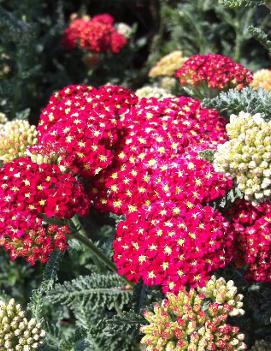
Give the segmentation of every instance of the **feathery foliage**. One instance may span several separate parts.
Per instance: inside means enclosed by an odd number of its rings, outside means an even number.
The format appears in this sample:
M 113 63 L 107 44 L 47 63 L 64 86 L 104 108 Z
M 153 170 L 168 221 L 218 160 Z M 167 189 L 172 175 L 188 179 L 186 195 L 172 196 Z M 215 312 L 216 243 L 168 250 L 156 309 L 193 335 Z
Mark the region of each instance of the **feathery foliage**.
M 271 94 L 263 89 L 254 90 L 248 87 L 240 91 L 232 89 L 227 92 L 221 92 L 217 97 L 210 99 L 204 99 L 202 104 L 206 107 L 215 109 L 228 118 L 229 118 L 231 114 L 237 114 L 242 111 L 251 113 L 252 114 L 258 113 L 262 113 L 265 118 L 269 120 L 271 117 Z
M 131 290 L 125 286 L 125 283 L 122 278 L 117 275 L 109 274 L 103 275 L 95 273 L 89 276 L 81 276 L 71 281 L 64 282 L 63 284 L 58 284 L 52 289 L 48 293 L 46 297 L 52 304 L 61 303 L 67 305 L 65 306 L 73 307 L 79 304 L 86 304 L 91 305 L 93 309 L 103 306 L 110 310 L 114 308 L 123 308 L 123 306 L 129 302 L 131 294 Z

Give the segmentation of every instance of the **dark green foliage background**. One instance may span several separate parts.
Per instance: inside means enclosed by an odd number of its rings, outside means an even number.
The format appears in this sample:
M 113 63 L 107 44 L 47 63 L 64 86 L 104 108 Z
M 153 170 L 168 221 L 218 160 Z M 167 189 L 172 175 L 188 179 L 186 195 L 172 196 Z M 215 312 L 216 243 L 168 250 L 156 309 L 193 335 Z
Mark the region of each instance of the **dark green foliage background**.
M 161 56 L 177 49 L 183 50 L 185 55 L 214 52 L 231 56 L 253 70 L 270 66 L 269 52 L 271 45 L 267 40 L 271 30 L 271 17 L 268 8 L 251 6 L 261 1 L 240 1 L 241 8 L 226 8 L 217 0 L 76 0 L 0 0 L 0 69 L 8 63 L 11 72 L 0 78 L 0 112 L 6 113 L 11 120 L 17 117 L 26 118 L 37 124 L 40 112 L 54 91 L 72 83 L 87 83 L 95 86 L 109 82 L 126 86 L 134 89 L 150 82 L 147 76 L 148 70 Z M 138 326 L 144 322 L 141 312 L 144 308 L 161 299 L 162 295 L 159 289 L 150 289 L 140 283 L 133 291 L 121 278 L 112 275 L 104 268 L 96 265 L 93 258 L 81 244 L 71 240 L 69 249 L 64 256 L 54 253 L 45 269 L 41 266 L 30 267 L 21 261 L 11 262 L 4 252 L 0 252 L 0 289 L 3 296 L 11 296 L 28 308 L 34 317 L 42 321 L 48 335 L 45 350 L 61 350 L 128 351 L 139 350 L 138 343 L 139 337 Z M 118 56 L 104 56 L 98 67 L 90 69 L 82 63 L 81 51 L 67 52 L 61 47 L 61 35 L 68 23 L 70 15 L 76 13 L 93 15 L 105 12 L 111 13 L 118 22 L 125 22 L 134 27 L 134 34 L 129 46 Z M 230 268 L 220 273 L 229 279 L 233 279 L 245 295 L 246 315 L 232 323 L 238 323 L 246 333 L 248 346 L 252 345 L 256 339 L 271 339 L 271 287 L 266 284 L 248 284 L 243 278 L 242 273 Z M 231 113 L 246 109 L 250 112 L 261 112 L 270 119 L 271 96 L 263 91 L 255 93 L 249 89 L 239 93 L 234 91 L 204 101 L 204 105 L 216 108 L 227 117 Z M 89 218 L 83 221 L 84 226 L 93 240 L 108 256 L 112 256 L 111 244 L 114 234 L 117 218 L 92 212 Z M 230 6 L 238 1 L 223 1 Z M 223 203 L 226 207 L 230 202 L 230 196 Z

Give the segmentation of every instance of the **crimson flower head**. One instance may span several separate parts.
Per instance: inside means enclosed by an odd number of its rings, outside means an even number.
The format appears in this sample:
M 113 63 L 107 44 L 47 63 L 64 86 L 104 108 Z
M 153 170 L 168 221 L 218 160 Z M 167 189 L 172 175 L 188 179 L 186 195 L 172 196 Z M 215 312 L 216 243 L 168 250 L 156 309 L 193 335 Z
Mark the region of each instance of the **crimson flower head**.
M 246 68 L 229 57 L 217 54 L 210 54 L 206 55 L 194 55 L 187 59 L 184 63 L 178 70 L 175 75 L 179 79 L 182 86 L 194 89 L 204 89 L 205 87 L 215 91 L 227 90 L 235 87 L 239 89 L 249 85 L 253 79 L 253 74 Z
M 10 255 L 12 259 L 22 257 L 32 264 L 39 260 L 43 263 L 47 261 L 50 254 L 54 249 L 65 250 L 67 246 L 66 234 L 69 234 L 69 228 L 65 225 L 49 225 L 45 223 L 45 218 L 68 219 L 72 217 L 76 214 L 83 216 L 87 215 L 90 205 L 83 186 L 78 179 L 68 173 L 62 173 L 60 169 L 57 165 L 49 164 L 37 164 L 32 162 L 30 158 L 24 157 L 15 160 L 4 165 L 0 170 L 0 244 Z
M 232 187 L 233 183 L 231 179 L 220 173 L 215 172 L 212 164 L 198 156 L 196 152 L 189 151 L 171 161 L 159 161 L 155 167 L 148 163 L 145 157 L 146 164 L 139 162 L 133 163 L 129 160 L 121 164 L 116 164 L 103 172 L 94 179 L 90 188 L 90 195 L 97 209 L 107 212 L 111 212 L 121 215 L 136 213 L 144 206 L 148 206 L 156 201 L 171 201 L 178 205 L 181 204 L 189 209 L 198 204 L 205 204 L 223 197 Z
M 44 264 L 48 261 L 50 255 L 54 250 L 58 250 L 64 252 L 68 246 L 67 237 L 70 233 L 69 227 L 66 225 L 58 225 L 46 224 L 41 217 L 29 211 L 19 211 L 16 209 L 7 209 L 4 215 L 0 214 L 0 244 L 9 255 L 12 260 L 19 258 L 22 258 L 32 265 L 34 265 L 39 261 Z
M 142 279 L 145 284 L 151 286 L 161 284 L 164 292 L 177 292 L 184 286 L 202 286 L 213 272 L 224 267 L 231 261 L 233 237 L 229 222 L 217 211 L 208 206 L 197 205 L 192 208 L 188 209 L 183 206 L 177 206 L 173 203 L 167 202 L 157 202 L 137 213 L 127 216 L 125 220 L 119 223 L 114 242 L 114 260 L 120 275 L 124 275 L 129 280 L 136 282 Z
M 89 203 L 83 185 L 75 177 L 68 173 L 62 173 L 57 165 L 47 164 L 43 164 L 39 165 L 31 161 L 29 157 L 15 159 L 15 161 L 5 164 L 0 170 L 0 213 L 5 213 L 7 209 L 15 208 L 19 211 L 30 211 L 37 214 L 43 214 L 47 217 L 70 218 L 77 214 L 83 216 L 88 215 Z
M 264 202 L 253 206 L 251 203 L 244 200 L 239 200 L 234 204 L 230 210 L 234 227 L 237 244 L 237 249 L 235 252 L 235 262 L 238 267 L 246 267 L 245 274 L 246 278 L 251 281 L 271 283 L 271 269 L 270 265 L 271 257 L 271 239 L 270 235 L 271 227 L 271 206 L 270 202 Z
M 127 37 L 126 37 L 117 31 L 114 25 L 114 18 L 108 14 L 102 14 L 92 17 L 94 18 L 76 18 L 72 20 L 68 28 L 65 29 L 62 40 L 63 46 L 68 49 L 72 49 L 79 47 L 80 49 L 94 53 L 106 53 L 110 52 L 117 55 L 128 42 Z

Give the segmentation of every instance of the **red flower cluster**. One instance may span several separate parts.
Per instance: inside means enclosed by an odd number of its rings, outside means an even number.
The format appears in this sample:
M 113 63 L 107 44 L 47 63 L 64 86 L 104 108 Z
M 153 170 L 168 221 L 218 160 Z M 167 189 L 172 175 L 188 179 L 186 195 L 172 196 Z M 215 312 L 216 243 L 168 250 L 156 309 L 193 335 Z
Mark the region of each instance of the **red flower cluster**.
M 68 226 L 46 225 L 41 216 L 61 218 L 71 218 L 73 215 L 78 214 L 83 216 L 87 214 L 89 209 L 89 201 L 84 191 L 83 185 L 72 175 L 62 173 L 56 165 L 45 164 L 39 165 L 33 162 L 28 158 L 20 158 L 4 165 L 0 170 L 0 197 L 2 200 L 0 203 L 0 243 L 10 255 L 13 260 L 21 256 L 33 265 L 38 259 L 43 263 L 47 261 L 50 254 L 56 248 L 62 251 L 67 247 L 66 236 L 69 232 Z
M 172 201 L 177 204 L 181 204 L 189 209 L 194 207 L 197 204 L 204 204 L 219 198 L 223 197 L 232 186 L 232 180 L 220 173 L 215 172 L 212 165 L 207 161 L 199 158 L 196 153 L 189 152 L 171 162 L 160 162 L 154 170 L 152 167 L 142 167 L 142 164 L 138 162 L 134 164 L 128 161 L 119 166 L 111 167 L 103 172 L 97 179 L 91 189 L 91 195 L 95 200 L 95 207 L 106 212 L 111 212 L 122 215 L 138 212 L 144 205 L 147 206 L 158 200 L 163 201 Z
M 89 177 L 98 174 L 101 170 L 106 168 L 111 164 L 113 157 L 113 151 L 112 149 L 118 140 L 119 132 L 119 121 L 122 113 L 127 112 L 128 108 L 137 103 L 137 97 L 131 92 L 125 88 L 112 86 L 105 86 L 98 89 L 93 89 L 90 91 L 85 85 L 80 89 L 78 87 L 70 93 L 61 93 L 53 96 L 45 109 L 43 110 L 38 128 L 39 134 L 39 144 L 54 145 L 55 149 L 65 150 L 71 160 L 65 163 L 73 164 L 72 168 L 75 168 L 83 177 Z M 68 87 L 68 91 L 70 92 L 72 88 Z
M 162 99 L 152 98 L 142 98 L 135 107 L 131 108 L 129 112 L 124 117 L 123 124 L 127 129 L 127 133 L 123 141 L 124 145 L 127 145 L 121 152 L 127 153 L 127 158 L 131 157 L 131 153 L 134 155 L 139 155 L 142 149 L 151 148 L 159 144 L 159 149 L 156 153 L 157 157 L 162 154 L 167 154 L 166 158 L 168 159 L 168 155 L 179 154 L 183 152 L 184 148 L 200 145 L 210 148 L 215 147 L 220 143 L 224 143 L 227 139 L 225 127 L 225 119 L 213 110 L 203 108 L 198 100 L 186 97 L 178 98 L 166 98 Z M 155 129 L 156 136 L 152 137 Z
M 143 209 L 138 215 L 127 216 L 126 220 L 119 223 L 114 244 L 114 260 L 121 275 L 132 281 L 138 282 L 141 278 L 146 285 L 163 285 L 163 292 L 177 292 L 186 284 L 193 286 L 203 285 L 213 271 L 223 267 L 230 262 L 232 253 L 231 249 L 233 238 L 229 224 L 219 212 L 208 206 L 197 205 L 191 209 L 168 202 L 155 202 L 147 210 Z
M 25 211 L 29 211 L 34 214 L 45 214 L 46 217 L 70 218 L 76 214 L 84 216 L 88 213 L 89 207 L 89 202 L 84 190 L 83 186 L 75 177 L 70 174 L 61 172 L 58 166 L 49 164 L 43 164 L 39 165 L 33 162 L 28 158 L 19 158 L 4 165 L 0 170 L 0 197 L 2 200 L 0 203 L 0 210 L 1 216 L 10 217 L 17 212 Z M 9 219 L 5 217 L 4 226 Z M 5 231 L 5 226 L 1 229 Z M 8 213 L 8 215 L 3 214 Z
M 159 199 L 184 200 L 193 197 L 198 198 L 198 203 L 211 201 L 224 194 L 233 185 L 224 175 L 215 173 L 211 164 L 204 160 L 200 160 L 195 153 L 186 154 L 181 158 L 184 152 L 198 145 L 203 148 L 211 148 L 226 140 L 225 123 L 223 119 L 217 112 L 202 108 L 199 101 L 188 98 L 168 98 L 160 100 L 153 98 L 141 100 L 125 114 L 121 120 L 122 135 L 116 151 L 116 155 L 113 165 L 98 175 L 92 185 L 90 192 L 95 206 L 100 210 L 123 214 L 137 212 L 141 207 Z M 187 193 L 184 189 L 190 189 Z
M 251 203 L 241 200 L 236 203 L 230 210 L 236 233 L 237 246 L 235 262 L 237 266 L 246 267 L 246 279 L 259 282 L 271 282 L 271 238 L 270 234 L 271 230 L 271 203 L 262 203 L 254 207 Z
M 176 73 L 176 77 L 179 78 L 181 85 L 196 87 L 200 85 L 206 85 L 212 89 L 222 90 L 236 87 L 238 88 L 242 88 L 250 84 L 253 79 L 253 74 L 246 68 L 240 64 L 237 63 L 229 57 L 217 54 L 210 54 L 206 55 L 195 55 L 190 57 L 179 69 Z
M 12 260 L 19 258 L 23 258 L 33 266 L 38 260 L 42 263 L 46 263 L 51 253 L 56 249 L 57 249 L 63 252 L 67 247 L 67 237 L 70 233 L 68 226 L 46 225 L 41 218 L 27 211 L 25 212 L 19 212 L 13 213 L 11 218 L 4 225 L 4 230 L 2 221 L 5 218 L 0 215 L 1 234 L 0 243 L 9 254 Z
M 79 48 L 96 53 L 107 52 L 111 52 L 114 54 L 118 54 L 127 43 L 128 42 L 126 37 L 118 32 L 117 31 L 114 26 L 114 21 L 113 17 L 107 14 L 104 14 L 96 16 L 92 18 L 84 17 L 80 19 L 76 18 L 70 23 L 69 27 L 65 29 L 63 37 L 63 46 L 69 49 L 73 49 L 79 46 Z

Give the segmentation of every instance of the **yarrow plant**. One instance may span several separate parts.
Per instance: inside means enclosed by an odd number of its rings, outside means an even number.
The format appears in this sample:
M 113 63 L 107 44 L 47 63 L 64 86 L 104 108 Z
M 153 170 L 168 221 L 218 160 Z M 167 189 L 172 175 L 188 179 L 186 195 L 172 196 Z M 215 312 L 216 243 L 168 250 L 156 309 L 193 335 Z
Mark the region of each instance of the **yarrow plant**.
M 154 311 L 145 311 L 144 316 L 148 324 L 141 327 L 141 332 L 145 334 L 141 341 L 142 345 L 146 345 L 146 351 L 183 351 L 196 350 L 200 351 L 211 350 L 225 350 L 230 351 L 245 350 L 244 335 L 240 333 L 239 328 L 228 323 L 228 319 L 234 309 L 237 316 L 243 314 L 243 310 L 235 307 L 242 306 L 243 295 L 238 294 L 233 282 L 218 281 L 212 276 L 212 280 L 204 290 L 191 289 L 188 291 L 181 289 L 177 295 L 168 293 L 162 303 L 154 305 Z M 219 286 L 223 286 L 221 293 L 222 299 L 217 299 L 217 291 L 215 287 Z M 232 297 L 232 303 L 228 304 L 226 296 L 227 294 Z M 204 291 L 208 292 L 205 295 Z
M 123 24 L 115 26 L 113 17 L 108 14 L 101 14 L 90 18 L 88 15 L 81 18 L 73 17 L 69 26 L 69 27 L 65 29 L 63 37 L 63 44 L 66 49 L 74 49 L 78 47 L 83 50 L 92 52 L 93 53 L 108 53 L 117 54 L 121 51 L 123 47 L 127 45 L 129 36 L 130 36 L 131 32 L 130 28 L 126 25 L 124 30 Z
M 233 114 L 230 118 L 230 122 L 226 127 L 229 139 L 226 143 L 219 145 L 214 157 L 214 164 L 216 171 L 225 173 L 235 178 L 239 189 L 244 193 L 245 199 L 255 202 L 263 201 L 271 196 L 271 182 L 270 177 L 271 173 L 270 164 L 270 134 L 271 122 L 265 121 L 260 114 L 251 115 L 248 113 L 240 112 L 238 116 Z
M 196 96 L 204 97 L 217 95 L 219 91 L 223 91 L 232 88 L 242 89 L 243 87 L 247 86 L 252 82 L 253 78 L 252 72 L 251 72 L 246 68 L 229 57 L 217 54 L 210 54 L 206 55 L 194 55 L 188 58 L 176 72 L 176 76 L 179 80 L 181 85 L 190 90 L 188 91 Z

